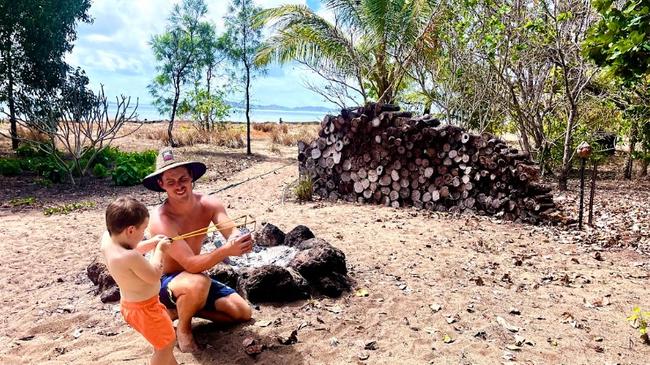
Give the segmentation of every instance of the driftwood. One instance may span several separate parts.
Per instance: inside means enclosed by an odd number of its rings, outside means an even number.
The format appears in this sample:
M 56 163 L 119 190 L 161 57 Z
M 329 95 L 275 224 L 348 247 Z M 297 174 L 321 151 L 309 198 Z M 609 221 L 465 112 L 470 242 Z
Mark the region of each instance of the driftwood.
M 332 200 L 341 199 L 352 202 L 380 204 L 393 207 L 412 206 L 436 211 L 457 212 L 468 210 L 501 216 L 506 219 L 536 222 L 544 215 L 556 210 L 549 188 L 537 183 L 539 168 L 528 155 L 506 145 L 504 141 L 490 134 L 476 135 L 453 125 L 441 125 L 438 120 L 427 115 L 415 116 L 408 112 L 400 111 L 398 106 L 371 103 L 363 107 L 347 108 L 339 116 L 326 115 L 321 124 L 319 135 L 314 141 L 298 143 L 298 156 L 300 172 L 313 178 L 315 192 L 321 197 Z

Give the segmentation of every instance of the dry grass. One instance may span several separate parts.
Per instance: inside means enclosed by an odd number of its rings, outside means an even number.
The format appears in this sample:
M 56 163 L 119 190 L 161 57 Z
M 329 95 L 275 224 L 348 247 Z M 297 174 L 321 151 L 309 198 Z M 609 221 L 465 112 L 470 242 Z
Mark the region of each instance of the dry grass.
M 290 129 L 286 129 L 278 128 L 271 131 L 271 142 L 286 146 L 293 146 L 297 145 L 297 142 L 300 141 L 310 142 L 318 136 L 318 131 L 319 127 L 316 125 L 300 125 L 294 127 Z
M 269 147 L 269 152 L 277 155 L 281 155 L 282 153 L 282 152 L 278 144 L 276 143 L 271 143 Z
M 241 127 L 232 125 L 226 125 L 225 128 L 217 128 L 211 131 L 200 131 L 189 123 L 180 123 L 173 131 L 173 136 L 176 142 L 181 146 L 192 146 L 196 144 L 209 144 L 231 148 L 241 148 L 245 145 L 244 138 L 244 132 Z M 169 145 L 169 139 L 166 127 L 161 129 L 158 125 L 157 128 L 144 128 L 140 131 L 136 132 L 136 135 L 148 139 L 160 141 L 164 145 Z
M 282 124 L 267 122 L 263 123 L 254 123 L 253 126 L 253 130 L 269 133 L 277 132 L 278 131 L 282 133 L 287 133 L 289 128 L 287 124 Z

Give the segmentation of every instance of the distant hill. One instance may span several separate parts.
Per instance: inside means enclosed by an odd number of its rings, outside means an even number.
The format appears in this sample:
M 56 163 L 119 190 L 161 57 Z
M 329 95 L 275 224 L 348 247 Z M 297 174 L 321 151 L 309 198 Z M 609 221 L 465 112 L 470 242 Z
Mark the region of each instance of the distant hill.
M 292 107 L 288 107 L 276 104 L 264 105 L 251 104 L 251 109 L 266 110 L 292 111 L 320 112 L 325 113 L 331 112 L 335 112 L 337 108 L 334 107 L 330 108 L 319 106 L 312 106 Z M 231 107 L 240 108 L 242 109 L 246 106 L 242 102 L 238 102 L 226 101 Z

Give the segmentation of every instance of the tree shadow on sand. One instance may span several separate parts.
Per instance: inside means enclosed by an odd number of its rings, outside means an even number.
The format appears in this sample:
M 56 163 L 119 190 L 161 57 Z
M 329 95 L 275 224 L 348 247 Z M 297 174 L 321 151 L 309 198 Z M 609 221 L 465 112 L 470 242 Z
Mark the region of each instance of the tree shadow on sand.
M 245 324 L 227 327 L 209 322 L 204 322 L 194 325 L 193 330 L 195 337 L 205 348 L 201 351 L 192 355 L 197 363 L 204 364 L 305 364 L 303 354 L 297 351 L 293 345 L 281 345 L 275 337 L 262 335 L 253 330 L 255 321 L 253 320 Z M 246 354 L 243 342 L 248 338 L 253 338 L 257 343 L 265 345 L 263 351 L 255 356 Z

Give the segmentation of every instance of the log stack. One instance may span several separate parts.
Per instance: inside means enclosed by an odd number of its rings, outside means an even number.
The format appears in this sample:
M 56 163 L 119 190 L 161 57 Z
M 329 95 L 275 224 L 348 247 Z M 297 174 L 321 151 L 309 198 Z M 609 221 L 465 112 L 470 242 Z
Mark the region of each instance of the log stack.
M 542 216 L 556 210 L 550 188 L 538 183 L 539 169 L 528 155 L 508 146 L 504 141 L 489 134 L 476 135 L 456 126 L 440 124 L 438 120 L 427 115 L 415 116 L 395 105 L 370 103 L 362 107 L 342 109 L 339 116 L 326 115 L 321 123 L 319 137 L 310 143 L 302 142 L 298 144 L 298 160 L 301 174 L 310 176 L 314 182 L 314 192 L 320 196 L 332 200 L 342 199 L 352 202 L 379 204 L 395 207 L 410 206 L 436 211 L 457 213 L 468 209 L 517 221 L 537 222 Z

